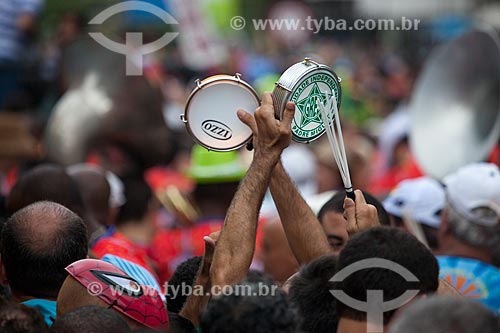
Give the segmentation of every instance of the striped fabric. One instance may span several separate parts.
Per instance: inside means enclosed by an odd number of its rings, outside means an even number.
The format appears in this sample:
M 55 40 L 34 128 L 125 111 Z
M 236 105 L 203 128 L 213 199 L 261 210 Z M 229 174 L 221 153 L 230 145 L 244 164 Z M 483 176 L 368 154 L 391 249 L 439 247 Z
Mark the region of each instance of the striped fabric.
M 160 286 L 156 280 L 150 272 L 144 268 L 134 263 L 114 255 L 106 254 L 100 259 L 106 262 L 110 263 L 119 268 L 139 282 L 140 284 L 154 288 L 160 295 L 163 301 L 165 301 L 165 296 L 162 291 Z
M 19 56 L 22 50 L 22 39 L 21 32 L 17 26 L 17 21 L 22 14 L 31 14 L 36 15 L 42 5 L 44 0 L 0 0 L 0 61 L 4 60 L 16 60 Z

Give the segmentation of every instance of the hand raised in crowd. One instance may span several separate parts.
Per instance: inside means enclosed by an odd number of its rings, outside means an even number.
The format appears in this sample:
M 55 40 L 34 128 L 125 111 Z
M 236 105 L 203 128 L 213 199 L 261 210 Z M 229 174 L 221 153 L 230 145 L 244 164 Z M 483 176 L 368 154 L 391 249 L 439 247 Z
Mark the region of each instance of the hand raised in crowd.
M 346 196 L 344 203 L 344 217 L 348 223 L 346 228 L 349 236 L 352 236 L 359 232 L 367 230 L 374 227 L 380 226 L 380 223 L 378 219 L 377 211 L 376 207 L 372 205 L 367 203 L 362 192 L 359 190 L 355 190 L 355 194 L 356 202 Z
M 216 243 L 220 234 L 220 230 L 202 238 L 205 244 L 205 248 L 202 262 L 195 281 L 193 285 L 196 286 L 200 286 L 204 288 L 204 290 L 208 290 L 210 286 L 210 270 L 214 255 Z M 184 306 L 179 314 L 182 317 L 189 320 L 194 326 L 198 326 L 200 314 L 208 303 L 209 297 L 205 292 L 202 296 L 193 294 L 189 296 Z
M 253 117 L 248 113 L 243 110 L 238 110 L 238 116 L 243 123 L 250 127 L 253 133 L 253 138 L 255 153 L 258 154 L 278 160 L 281 153 L 291 142 L 291 124 L 294 116 L 295 106 L 292 102 L 287 102 L 281 122 L 275 118 L 274 108 L 271 93 L 268 92 L 263 94 L 261 105 L 255 112 Z

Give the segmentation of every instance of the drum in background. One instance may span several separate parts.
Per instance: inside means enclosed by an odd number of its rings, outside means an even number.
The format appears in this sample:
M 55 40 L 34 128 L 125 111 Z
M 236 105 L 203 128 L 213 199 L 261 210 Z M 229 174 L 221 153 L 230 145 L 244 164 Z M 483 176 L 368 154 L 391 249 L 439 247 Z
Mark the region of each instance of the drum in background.
M 409 110 L 411 118 L 410 145 L 419 165 L 427 175 L 440 179 L 461 167 L 474 162 L 484 161 L 500 139 L 500 41 L 496 32 L 487 27 L 477 27 L 469 31 L 435 49 L 427 61 L 416 83 L 409 106 Z
M 217 75 L 209 77 L 201 81 L 197 79 L 196 86 L 188 98 L 183 116 L 181 114 L 181 119 L 185 124 L 188 132 L 195 141 L 209 150 L 218 151 L 229 151 L 239 149 L 250 141 L 252 137 L 252 131 L 238 119 L 237 110 L 242 109 L 252 114 L 260 105 L 260 101 L 256 92 L 249 84 L 242 80 L 240 73 L 234 76 L 226 75 Z
M 297 142 L 302 143 L 309 143 L 319 138 L 325 133 L 325 129 L 320 112 L 316 103 L 318 98 L 324 105 L 334 94 L 337 101 L 337 106 L 340 110 L 341 98 L 341 88 L 340 84 L 341 80 L 330 67 L 315 62 L 306 57 L 303 61 L 295 64 L 288 68 L 282 75 L 276 84 L 273 94 L 273 99 L 276 119 L 281 119 L 285 106 L 288 101 L 292 101 L 296 106 L 296 110 L 292 126 L 292 139 Z

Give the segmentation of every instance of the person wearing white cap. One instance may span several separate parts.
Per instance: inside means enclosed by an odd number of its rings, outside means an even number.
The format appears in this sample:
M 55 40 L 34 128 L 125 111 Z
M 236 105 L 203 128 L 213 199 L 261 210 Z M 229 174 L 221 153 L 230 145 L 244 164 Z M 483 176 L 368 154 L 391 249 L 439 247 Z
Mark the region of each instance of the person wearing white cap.
M 444 179 L 446 198 L 446 204 L 441 223 L 439 237 L 439 251 L 440 277 L 450 283 L 464 295 L 474 300 L 479 301 L 498 314 L 500 313 L 500 270 L 493 265 L 493 248 L 498 246 L 500 238 L 500 170 L 496 165 L 487 163 L 466 165 Z
M 441 213 L 445 205 L 445 194 L 443 186 L 437 181 L 429 177 L 420 177 L 418 178 L 405 180 L 399 183 L 396 187 L 383 202 L 384 207 L 394 220 L 394 225 L 398 226 L 402 225 L 404 219 L 410 219 L 420 225 L 428 245 L 433 250 L 437 249 L 438 245 L 438 231 L 441 220 Z

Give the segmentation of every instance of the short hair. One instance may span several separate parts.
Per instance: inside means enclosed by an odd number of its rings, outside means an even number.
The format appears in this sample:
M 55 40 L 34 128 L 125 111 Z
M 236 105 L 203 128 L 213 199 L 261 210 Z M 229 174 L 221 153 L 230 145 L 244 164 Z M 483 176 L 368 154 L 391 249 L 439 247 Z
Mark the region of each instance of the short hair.
M 111 333 L 124 333 L 131 332 L 131 330 L 124 318 L 121 317 L 117 311 L 97 306 L 84 306 L 59 316 L 51 328 L 50 333 L 84 333 L 88 332 Z
M 329 280 L 335 275 L 337 268 L 337 256 L 328 255 L 319 258 L 311 262 L 302 268 L 299 273 L 292 279 L 289 291 L 289 298 L 291 303 L 295 305 L 302 319 L 301 330 L 306 332 L 317 333 L 326 333 L 335 332 L 338 324 L 338 314 L 336 308 L 336 301 L 330 291 L 333 289 L 333 283 Z
M 0 331 L 3 333 L 42 333 L 47 332 L 48 328 L 42 316 L 39 311 L 33 308 L 20 304 L 9 301 L 0 296 Z
M 404 267 L 417 278 L 418 282 L 409 283 L 399 274 L 388 269 L 376 268 L 362 269 L 353 273 L 342 281 L 334 283 L 335 290 L 341 290 L 352 298 L 365 302 L 367 297 L 367 290 L 383 290 L 384 300 L 389 301 L 398 297 L 408 290 L 418 290 L 422 294 L 434 293 L 438 289 L 439 281 L 439 269 L 437 261 L 432 252 L 413 236 L 397 228 L 383 227 L 376 227 L 360 233 L 354 236 L 349 240 L 339 256 L 338 269 L 339 271 L 364 259 L 383 259 L 391 261 Z M 358 321 L 366 321 L 366 313 L 350 307 L 337 300 L 337 308 L 340 316 Z M 396 310 L 384 312 L 384 325 L 389 322 Z
M 125 204 L 121 206 L 117 217 L 116 224 L 119 225 L 129 222 L 143 219 L 148 210 L 151 199 L 153 195 L 150 186 L 141 178 L 129 178 L 123 180 L 124 186 L 124 193 L 126 200 Z
M 65 169 L 59 166 L 50 164 L 43 164 L 32 169 L 21 176 L 10 192 L 7 202 L 7 210 L 10 215 L 21 209 L 33 203 L 40 201 L 52 201 L 64 206 L 80 216 L 85 216 L 85 206 L 77 184 L 66 172 Z
M 344 210 L 343 206 L 346 195 L 345 191 L 339 191 L 333 195 L 331 199 L 329 200 L 323 205 L 318 213 L 318 219 L 322 224 L 323 217 L 327 212 L 332 211 L 338 213 L 343 214 Z M 376 207 L 377 211 L 378 218 L 381 225 L 386 226 L 390 226 L 390 220 L 389 216 L 382 203 L 371 194 L 363 191 L 363 194 L 367 203 L 372 205 Z
M 489 250 L 495 247 L 499 243 L 500 237 L 500 225 L 489 226 L 491 227 L 481 225 L 468 220 L 466 217 L 460 214 L 448 201 L 444 209 L 447 213 L 448 223 L 450 230 L 455 237 L 461 241 L 471 246 Z M 484 207 L 474 209 L 475 216 L 479 217 L 486 216 L 490 216 L 495 213 L 489 208 Z
M 70 264 L 87 256 L 88 248 L 87 230 L 85 225 L 79 216 L 63 206 L 52 202 L 42 201 L 28 206 L 20 210 L 10 217 L 3 228 L 1 236 L 0 249 L 2 260 L 11 289 L 22 294 L 40 298 L 55 298 L 67 275 L 65 268 Z
M 269 282 L 269 279 L 263 278 L 257 283 L 258 277 L 254 274 L 252 281 L 244 280 L 236 286 L 233 286 L 231 293 L 226 293 L 222 296 L 213 297 L 201 317 L 200 325 L 202 333 L 231 333 L 235 332 L 244 333 L 264 332 L 269 333 L 281 332 L 279 333 L 296 332 L 300 323 L 296 311 L 289 302 L 285 294 L 277 288 L 277 286 Z M 263 286 L 267 286 L 269 293 L 261 293 Z M 245 290 L 245 295 L 239 295 L 236 291 L 239 290 Z
M 200 268 L 202 260 L 202 256 L 197 256 L 188 259 L 181 263 L 176 269 L 174 273 L 168 282 L 168 287 L 166 291 L 167 308 L 169 312 L 179 313 L 181 310 L 187 299 L 188 295 L 185 295 L 179 292 L 176 294 L 173 293 L 174 290 L 183 290 L 183 284 L 186 286 L 193 286 L 198 272 Z
M 77 164 L 67 168 L 67 172 L 77 185 L 84 203 L 87 209 L 101 225 L 106 225 L 107 223 L 110 207 L 109 208 L 110 186 L 106 177 L 105 171 L 99 167 L 88 164 Z
M 433 296 L 433 297 L 421 299 L 410 305 L 397 317 L 391 326 L 389 332 L 394 333 L 418 333 L 422 332 L 431 333 L 475 333 L 479 332 L 484 333 L 496 333 L 500 331 L 500 322 L 493 312 L 490 311 L 480 304 L 460 297 L 453 297 Z

